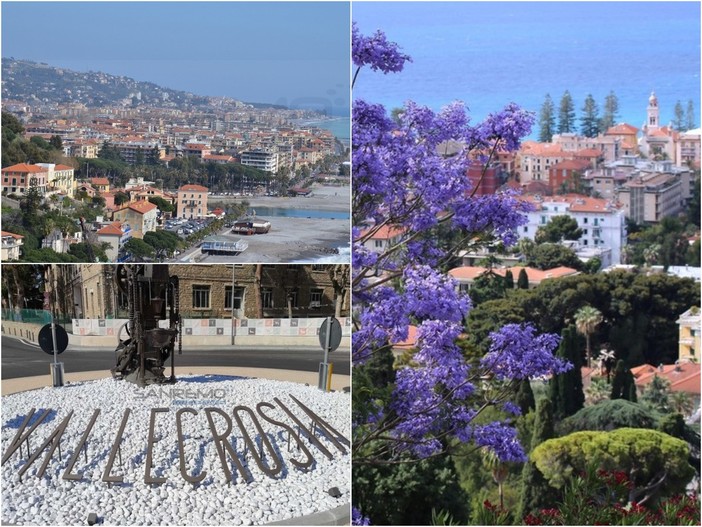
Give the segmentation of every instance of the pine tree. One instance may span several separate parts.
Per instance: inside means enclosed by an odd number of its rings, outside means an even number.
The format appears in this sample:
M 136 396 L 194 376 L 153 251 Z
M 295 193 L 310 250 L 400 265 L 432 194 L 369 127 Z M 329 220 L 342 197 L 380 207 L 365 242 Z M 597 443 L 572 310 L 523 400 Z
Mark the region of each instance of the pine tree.
M 634 388 L 633 392 L 635 397 L 635 383 L 633 375 L 629 369 L 627 369 L 623 360 L 619 360 L 615 368 L 612 382 L 611 399 L 624 399 L 633 402 L 636 402 L 636 398 L 632 401 L 632 387 Z
M 505 273 L 504 282 L 505 285 L 504 288 L 506 291 L 510 291 L 514 289 L 514 280 L 512 272 L 508 269 Z
M 573 364 L 573 368 L 567 372 L 552 377 L 550 383 L 550 398 L 553 405 L 554 416 L 558 421 L 573 414 L 584 407 L 584 396 L 581 371 L 582 361 L 579 349 L 577 332 L 575 326 L 571 325 L 563 329 L 561 336 L 561 342 L 556 353 L 557 356 L 568 361 Z
M 529 283 L 528 276 L 526 272 L 525 268 L 521 268 L 521 269 L 518 276 L 517 284 L 517 288 L 520 289 L 528 289 L 529 287 Z
M 595 100 L 591 94 L 588 94 L 582 109 L 581 126 L 581 133 L 586 137 L 596 137 L 599 132 L 599 109 Z
M 685 131 L 684 127 L 685 125 L 684 120 L 685 116 L 683 108 L 679 99 L 675 104 L 674 111 L 674 115 L 673 126 L 676 131 Z
M 691 130 L 695 128 L 695 122 L 696 124 L 694 105 L 692 100 L 689 100 L 687 106 L 686 117 L 686 121 L 685 126 L 687 130 Z
M 540 130 L 539 135 L 539 142 L 551 142 L 555 129 L 555 108 L 549 93 L 547 94 L 544 102 L 541 107 L 539 121 Z
M 515 516 L 516 521 L 521 520 L 530 513 L 534 512 L 539 509 L 547 507 L 555 501 L 555 490 L 551 487 L 532 461 L 528 461 L 524 466 L 522 472 L 522 482 L 520 500 Z M 554 437 L 554 429 L 553 414 L 551 402 L 548 398 L 542 398 L 537 406 L 536 415 L 531 441 L 532 450 L 541 443 Z
M 568 90 L 566 90 L 561 99 L 559 108 L 558 121 L 558 125 L 557 129 L 559 134 L 566 133 L 570 133 L 575 131 L 575 109 L 573 100 Z
M 600 121 L 600 132 L 603 133 L 608 129 L 614 125 L 618 116 L 619 106 L 618 99 L 614 92 L 610 90 L 610 93 L 606 96 L 604 106 L 603 115 Z

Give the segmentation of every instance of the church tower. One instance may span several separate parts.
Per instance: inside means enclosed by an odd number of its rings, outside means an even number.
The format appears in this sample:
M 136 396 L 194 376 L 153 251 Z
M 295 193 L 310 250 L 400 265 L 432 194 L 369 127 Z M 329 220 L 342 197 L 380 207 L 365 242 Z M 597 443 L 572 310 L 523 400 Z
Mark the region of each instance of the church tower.
M 659 126 L 659 112 L 658 101 L 654 91 L 652 92 L 649 98 L 649 104 L 647 108 L 647 120 L 646 127 L 647 129 L 658 128 Z

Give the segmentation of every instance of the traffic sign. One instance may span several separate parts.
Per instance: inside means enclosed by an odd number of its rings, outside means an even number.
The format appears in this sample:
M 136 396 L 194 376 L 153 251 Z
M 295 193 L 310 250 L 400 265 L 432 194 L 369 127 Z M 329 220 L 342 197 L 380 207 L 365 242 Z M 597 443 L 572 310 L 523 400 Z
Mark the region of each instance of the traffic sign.
M 319 331 L 319 339 L 320 345 L 324 351 L 328 345 L 328 351 L 334 351 L 339 347 L 342 336 L 342 329 L 338 320 L 333 317 L 328 317 L 323 322 Z
M 38 337 L 38 342 L 42 350 L 48 354 L 53 355 L 54 353 L 52 333 L 51 324 L 47 324 L 41 328 Z M 64 328 L 59 325 L 55 325 L 56 343 L 57 348 L 56 351 L 58 355 L 67 349 L 68 343 L 68 335 Z

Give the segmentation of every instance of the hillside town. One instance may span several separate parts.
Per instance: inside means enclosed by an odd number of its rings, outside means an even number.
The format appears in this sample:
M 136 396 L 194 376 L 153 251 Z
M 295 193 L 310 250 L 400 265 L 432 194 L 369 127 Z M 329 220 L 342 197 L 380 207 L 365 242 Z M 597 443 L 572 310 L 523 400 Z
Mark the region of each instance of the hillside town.
M 3 98 L 3 157 L 2 180 L 3 211 L 2 260 L 53 261 L 53 257 L 31 252 L 48 250 L 59 255 L 74 255 L 81 261 L 130 261 L 175 255 L 247 214 L 249 200 L 259 196 L 310 196 L 313 184 L 349 185 L 346 145 L 326 129 L 300 124 L 325 117 L 315 112 L 268 107 L 264 109 L 225 98 L 208 98 L 198 106 L 139 104 L 139 92 L 129 97 L 96 107 L 72 100 L 65 103 Z M 27 220 L 27 212 L 41 216 L 41 225 Z

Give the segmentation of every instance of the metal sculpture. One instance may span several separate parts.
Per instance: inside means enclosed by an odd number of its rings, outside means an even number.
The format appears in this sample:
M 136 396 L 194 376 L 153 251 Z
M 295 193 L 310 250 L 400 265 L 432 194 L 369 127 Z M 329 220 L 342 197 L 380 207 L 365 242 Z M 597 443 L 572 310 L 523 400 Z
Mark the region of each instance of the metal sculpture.
M 174 360 L 175 342 L 178 341 L 178 354 L 182 354 L 182 326 L 179 311 L 179 285 L 177 276 L 169 276 L 167 265 L 155 264 L 119 265 L 115 277 L 119 290 L 127 297 L 128 309 L 128 321 L 120 330 L 118 337 L 120 341 L 116 350 L 116 366 L 111 371 L 114 378 L 127 380 L 140 386 L 156 384 L 175 383 Z M 170 377 L 165 376 L 166 363 L 170 357 L 171 371 Z M 121 335 L 125 328 L 128 338 L 122 340 Z M 168 327 L 160 327 L 160 321 L 167 321 Z

